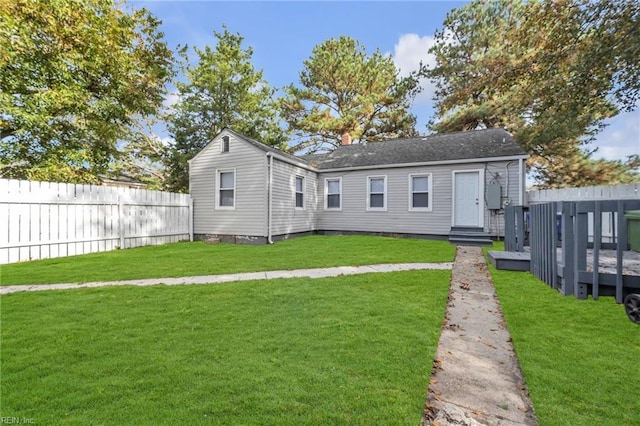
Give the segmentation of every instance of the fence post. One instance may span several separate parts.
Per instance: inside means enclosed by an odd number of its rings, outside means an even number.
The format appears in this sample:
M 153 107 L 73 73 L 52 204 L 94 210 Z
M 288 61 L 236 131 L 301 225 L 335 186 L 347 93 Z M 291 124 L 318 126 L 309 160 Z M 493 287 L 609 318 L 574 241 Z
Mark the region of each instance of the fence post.
M 628 242 L 627 239 L 627 230 L 625 214 L 625 201 L 617 201 L 617 229 L 618 233 L 617 237 L 616 254 L 616 303 L 623 303 L 623 251 L 627 249 Z
M 592 288 L 592 296 L 594 300 L 598 300 L 599 296 L 599 259 L 602 236 L 602 203 L 599 201 L 595 201 L 594 209 L 593 232 L 594 230 L 593 243 Z
M 124 249 L 125 240 L 124 235 L 124 204 L 121 196 L 118 196 L 118 233 L 119 239 L 120 249 Z
M 586 299 L 588 296 L 586 284 L 581 284 L 579 279 L 580 271 L 586 270 L 586 259 L 588 236 L 588 213 L 579 209 L 585 202 L 577 202 L 574 226 L 574 282 L 574 294 L 577 299 Z
M 194 240 L 194 230 L 193 232 L 194 226 L 194 219 L 193 215 L 194 211 L 193 207 L 194 205 L 193 199 L 189 194 L 188 199 L 188 214 L 189 220 L 188 229 L 190 241 L 193 242 Z
M 516 206 L 515 211 L 515 221 L 516 237 L 515 235 L 516 241 L 516 252 L 524 252 L 524 239 L 525 233 L 524 226 L 525 228 L 524 221 L 524 206 Z
M 562 294 L 565 296 L 574 294 L 574 264 L 575 260 L 574 249 L 574 231 L 575 209 L 575 204 L 570 202 L 562 202 L 561 205 L 562 217 L 561 221 L 562 239 L 562 250 L 563 280 Z

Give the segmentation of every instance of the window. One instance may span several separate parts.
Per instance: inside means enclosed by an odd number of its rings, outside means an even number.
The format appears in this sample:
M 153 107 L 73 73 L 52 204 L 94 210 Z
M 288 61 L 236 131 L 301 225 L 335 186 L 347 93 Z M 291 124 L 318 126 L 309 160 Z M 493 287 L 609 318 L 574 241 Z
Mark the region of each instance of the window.
M 368 199 L 367 204 L 367 210 L 386 210 L 386 176 L 377 176 L 373 177 L 367 177 L 367 194 Z
M 235 169 L 230 171 L 218 171 L 218 178 L 217 182 L 218 188 L 218 198 L 217 207 L 223 209 L 231 209 L 235 208 Z
M 332 209 L 341 210 L 341 184 L 342 178 L 326 178 L 325 181 L 325 209 Z
M 409 197 L 409 210 L 426 211 L 431 211 L 431 174 L 421 174 L 419 175 L 409 175 L 409 182 L 410 192 Z
M 303 209 L 304 207 L 304 177 L 299 176 L 295 176 L 295 207 L 299 209 Z
M 222 152 L 229 152 L 229 144 L 230 146 L 229 136 L 224 136 L 222 139 L 222 144 L 221 148 Z

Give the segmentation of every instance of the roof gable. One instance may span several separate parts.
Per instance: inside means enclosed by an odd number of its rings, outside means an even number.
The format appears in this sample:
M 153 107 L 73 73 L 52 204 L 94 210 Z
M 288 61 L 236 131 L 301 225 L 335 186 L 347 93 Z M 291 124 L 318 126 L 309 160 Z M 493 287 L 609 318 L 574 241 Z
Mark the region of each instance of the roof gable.
M 254 148 L 266 153 L 270 152 L 286 159 L 286 160 L 305 165 L 309 164 L 303 158 L 292 155 L 281 150 L 265 144 L 235 131 L 228 127 L 225 127 L 200 151 L 189 161 L 193 161 L 205 151 L 210 149 L 221 139 L 225 136 L 231 135 L 236 139 L 245 143 Z

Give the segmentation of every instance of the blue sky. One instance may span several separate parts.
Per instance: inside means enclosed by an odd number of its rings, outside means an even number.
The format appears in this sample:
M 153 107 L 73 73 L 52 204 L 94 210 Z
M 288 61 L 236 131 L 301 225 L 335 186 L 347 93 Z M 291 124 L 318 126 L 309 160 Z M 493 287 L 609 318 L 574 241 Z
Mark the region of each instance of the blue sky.
M 447 12 L 466 3 L 455 1 L 280 1 L 260 2 L 238 1 L 130 1 L 131 6 L 148 8 L 163 23 L 161 27 L 168 45 L 173 49 L 184 44 L 201 47 L 215 44 L 213 29 L 220 31 L 224 23 L 231 32 L 239 32 L 244 38 L 245 47 L 252 46 L 254 53 L 252 61 L 255 68 L 263 70 L 265 78 L 272 87 L 278 88 L 293 83 L 298 85 L 298 75 L 314 47 L 327 39 L 345 35 L 357 39 L 371 52 L 376 50 L 392 55 L 397 66 L 407 72 L 413 70 L 421 60 L 426 64 L 433 63 L 427 51 L 433 41 L 434 31 L 441 27 Z M 623 159 L 628 155 L 640 153 L 640 110 L 615 117 L 591 148 L 600 147 L 597 156 L 609 159 Z M 415 101 L 411 111 L 417 116 L 417 131 L 427 134 L 426 124 L 432 116 L 432 87 L 425 81 L 425 89 Z

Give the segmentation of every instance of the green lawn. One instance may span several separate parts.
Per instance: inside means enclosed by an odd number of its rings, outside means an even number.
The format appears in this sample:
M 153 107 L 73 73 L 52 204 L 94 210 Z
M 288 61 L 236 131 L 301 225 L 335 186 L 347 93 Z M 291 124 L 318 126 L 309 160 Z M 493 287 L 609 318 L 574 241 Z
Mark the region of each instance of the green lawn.
M 124 287 L 11 294 L 2 297 L 1 416 L 28 418 L 39 424 L 276 424 L 280 425 L 371 424 L 419 424 L 447 298 L 450 271 L 413 271 L 318 279 L 295 279 L 245 282 L 206 286 L 182 286 Z M 178 245 L 187 251 L 219 253 L 229 247 Z M 362 256 L 362 262 L 379 261 L 386 257 Z M 231 247 L 237 253 L 260 248 Z M 335 253 L 335 257 L 357 259 L 354 255 Z
M 637 425 L 640 420 L 640 327 L 628 320 L 622 305 L 617 305 L 612 297 L 602 297 L 598 300 L 578 300 L 572 297 L 564 297 L 527 272 L 499 271 L 490 266 L 491 272 L 514 345 L 528 385 L 540 425 Z
M 0 269 L 0 281 L 2 285 L 100 281 L 205 275 L 272 270 L 361 265 L 383 263 L 452 262 L 455 254 L 455 247 L 445 241 L 388 238 L 369 236 L 309 236 L 284 241 L 268 246 L 255 246 L 226 244 L 208 245 L 202 242 L 180 243 L 113 251 L 93 254 L 3 265 Z

